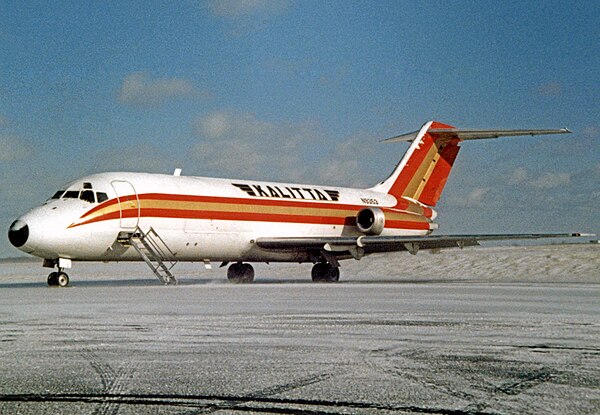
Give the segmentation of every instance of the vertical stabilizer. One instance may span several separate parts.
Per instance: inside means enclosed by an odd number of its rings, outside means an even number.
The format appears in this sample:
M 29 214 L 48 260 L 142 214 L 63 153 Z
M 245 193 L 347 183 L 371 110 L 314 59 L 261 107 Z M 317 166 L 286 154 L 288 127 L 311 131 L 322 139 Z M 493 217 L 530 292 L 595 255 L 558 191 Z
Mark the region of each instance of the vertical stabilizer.
M 455 127 L 432 121 L 427 123 L 417 132 L 395 137 L 390 140 L 399 141 L 413 141 L 402 159 L 390 177 L 372 189 L 374 190 L 387 193 L 399 198 L 409 198 L 428 206 L 435 206 L 440 197 L 460 148 L 459 143 L 461 139 L 447 134 L 436 134 L 436 131 L 452 131 Z

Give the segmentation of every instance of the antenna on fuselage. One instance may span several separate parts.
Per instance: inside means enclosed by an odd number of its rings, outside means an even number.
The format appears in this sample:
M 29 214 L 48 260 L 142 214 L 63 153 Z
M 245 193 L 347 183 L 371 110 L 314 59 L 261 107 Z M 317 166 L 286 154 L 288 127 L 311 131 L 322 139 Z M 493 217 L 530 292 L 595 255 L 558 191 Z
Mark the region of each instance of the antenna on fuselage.
M 174 171 L 173 175 L 176 176 L 180 176 L 182 172 L 182 169 L 180 168 L 176 168 Z

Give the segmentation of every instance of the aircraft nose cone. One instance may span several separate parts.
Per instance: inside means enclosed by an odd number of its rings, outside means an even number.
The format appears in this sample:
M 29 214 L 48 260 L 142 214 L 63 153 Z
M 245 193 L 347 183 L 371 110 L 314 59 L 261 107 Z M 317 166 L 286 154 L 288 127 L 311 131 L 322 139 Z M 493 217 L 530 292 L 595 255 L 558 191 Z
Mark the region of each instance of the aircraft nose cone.
M 8 232 L 8 236 L 9 240 L 12 244 L 14 246 L 18 248 L 22 246 L 27 242 L 29 235 L 29 229 L 28 225 L 24 222 L 20 220 L 15 220 L 11 225 Z

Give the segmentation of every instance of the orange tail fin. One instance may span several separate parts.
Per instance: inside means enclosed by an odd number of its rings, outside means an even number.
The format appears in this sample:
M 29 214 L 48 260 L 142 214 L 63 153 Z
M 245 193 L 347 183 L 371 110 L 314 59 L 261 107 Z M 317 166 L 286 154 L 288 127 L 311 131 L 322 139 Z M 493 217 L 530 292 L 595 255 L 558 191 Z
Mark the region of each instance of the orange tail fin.
M 412 141 L 412 144 L 390 177 L 373 189 L 391 194 L 397 198 L 408 198 L 432 207 L 436 205 L 447 181 L 452 167 L 460 149 L 459 143 L 461 139 L 444 134 L 436 134 L 435 130 L 454 130 L 452 126 L 432 121 L 424 125 L 419 131 L 390 139 L 396 141 Z

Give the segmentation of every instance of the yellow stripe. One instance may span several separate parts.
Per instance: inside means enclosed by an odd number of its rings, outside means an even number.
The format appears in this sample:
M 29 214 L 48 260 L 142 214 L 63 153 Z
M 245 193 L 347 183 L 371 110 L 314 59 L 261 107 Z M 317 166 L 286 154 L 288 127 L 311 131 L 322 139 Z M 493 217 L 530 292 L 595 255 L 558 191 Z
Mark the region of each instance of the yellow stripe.
M 430 168 L 431 168 L 432 162 L 439 151 L 439 149 L 436 143 L 434 143 L 429 150 L 418 169 L 416 171 L 413 177 L 403 193 L 403 195 L 414 199 L 419 199 L 415 196 L 423 182 L 424 184 L 425 177 Z
M 432 160 L 429 164 L 428 169 L 425 174 L 418 187 L 413 197 L 414 199 L 419 200 L 420 197 L 426 185 L 429 180 L 440 157 L 439 148 Z M 437 149 L 437 145 L 433 145 L 436 147 Z
M 335 217 L 354 216 L 358 212 L 355 210 L 346 210 L 300 207 L 278 206 L 269 206 L 226 203 L 195 202 L 160 200 L 149 200 L 145 199 L 141 201 L 141 209 L 163 209 L 186 210 L 219 211 L 223 212 L 242 213 L 261 213 L 284 214 L 299 215 L 318 216 Z

